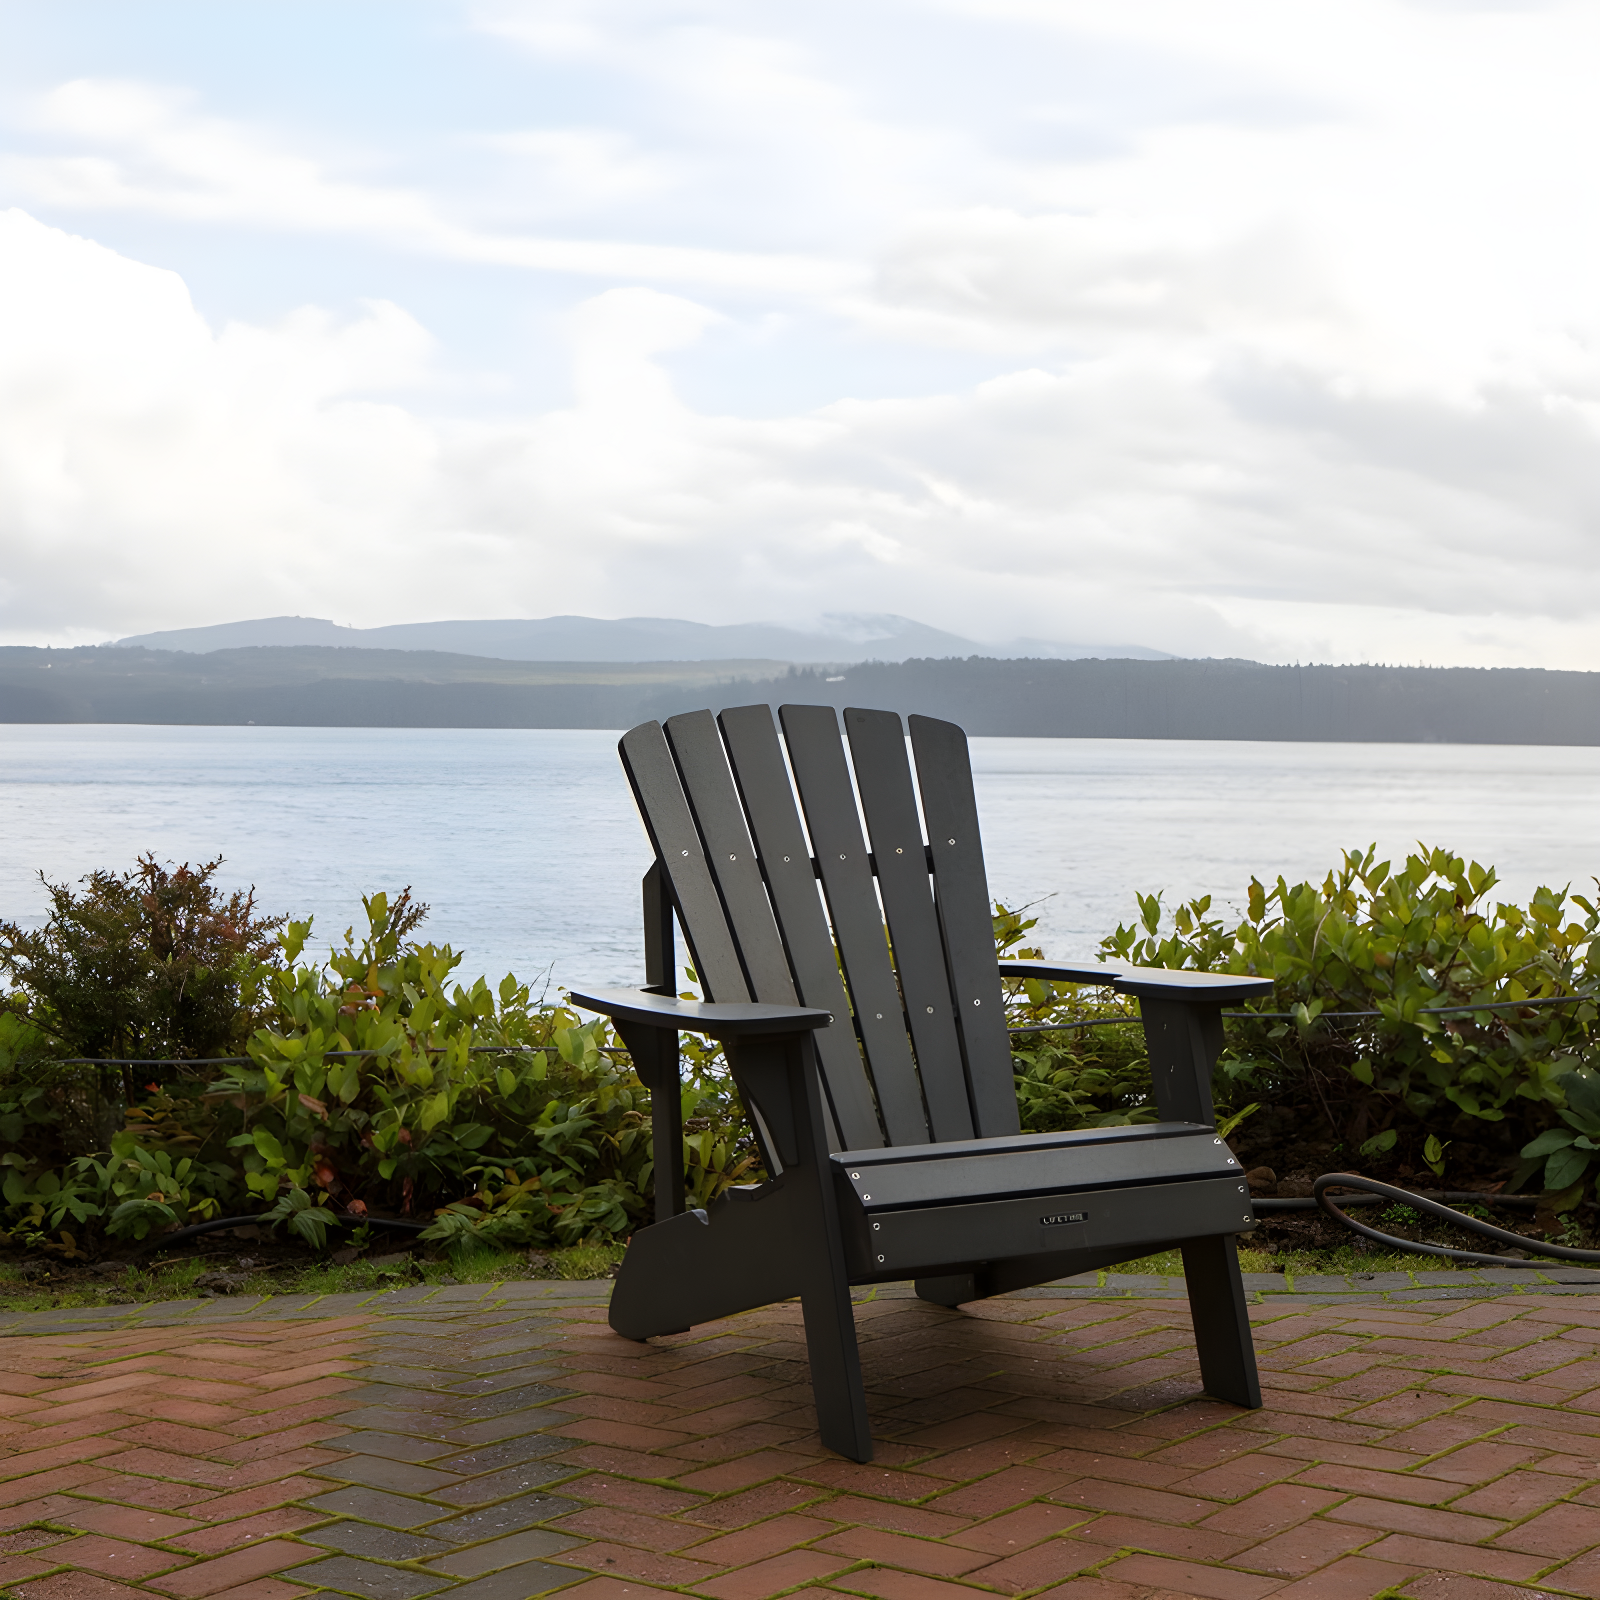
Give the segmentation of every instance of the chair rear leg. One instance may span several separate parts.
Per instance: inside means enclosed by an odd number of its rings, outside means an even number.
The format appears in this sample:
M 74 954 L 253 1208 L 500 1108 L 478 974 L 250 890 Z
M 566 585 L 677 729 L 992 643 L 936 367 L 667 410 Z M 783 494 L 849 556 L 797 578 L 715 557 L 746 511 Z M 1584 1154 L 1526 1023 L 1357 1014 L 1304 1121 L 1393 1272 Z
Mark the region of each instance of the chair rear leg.
M 918 1299 L 952 1309 L 983 1297 L 975 1272 L 928 1278 L 914 1279 L 914 1290 Z
M 1261 1408 L 1262 1400 L 1246 1300 L 1233 1236 L 1217 1235 L 1181 1245 L 1187 1289 L 1204 1387 L 1208 1394 L 1250 1409 Z

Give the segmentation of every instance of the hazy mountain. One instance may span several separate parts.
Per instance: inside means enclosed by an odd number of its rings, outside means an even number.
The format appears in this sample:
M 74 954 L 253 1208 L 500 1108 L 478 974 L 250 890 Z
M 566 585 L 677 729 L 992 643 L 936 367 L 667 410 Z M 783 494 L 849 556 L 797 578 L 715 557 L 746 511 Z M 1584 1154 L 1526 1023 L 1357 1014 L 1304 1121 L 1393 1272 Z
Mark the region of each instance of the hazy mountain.
M 1079 645 L 1023 639 L 1000 645 L 980 643 L 891 614 L 825 616 L 819 629 L 806 631 L 771 623 L 713 625 L 663 618 L 596 619 L 571 615 L 537 619 L 469 620 L 401 624 L 362 629 L 313 618 L 280 617 L 150 633 L 117 640 L 120 645 L 198 653 L 255 646 L 333 646 L 446 652 L 516 661 L 602 662 L 763 660 L 809 664 L 980 656 L 999 657 L 1172 659 L 1165 653 L 1137 645 Z

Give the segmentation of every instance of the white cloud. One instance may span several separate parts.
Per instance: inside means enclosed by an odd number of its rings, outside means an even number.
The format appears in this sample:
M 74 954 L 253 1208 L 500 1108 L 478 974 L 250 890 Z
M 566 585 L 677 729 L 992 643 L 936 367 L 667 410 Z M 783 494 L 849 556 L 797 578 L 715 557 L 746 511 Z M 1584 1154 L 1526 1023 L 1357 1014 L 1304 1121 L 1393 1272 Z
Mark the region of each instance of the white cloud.
M 1470 646 L 1478 659 L 1600 665 L 1591 625 L 1597 548 L 1573 526 L 1593 523 L 1600 504 L 1571 490 L 1595 444 L 1590 423 L 1510 396 L 1471 409 L 1336 393 L 1321 373 L 1215 369 L 1157 350 L 1085 361 L 1064 372 L 1024 370 L 956 396 L 839 404 L 767 422 L 697 413 L 677 396 L 655 358 L 696 340 L 717 316 L 702 305 L 642 288 L 591 297 L 569 320 L 576 400 L 567 408 L 495 423 L 431 420 L 403 401 L 430 378 L 431 341 L 404 312 L 380 304 L 347 324 L 307 310 L 270 327 L 207 328 L 177 279 L 11 212 L 0 225 L 0 345 L 12 352 L 0 391 L 0 499 L 10 531 L 2 625 L 12 638 L 123 633 L 188 619 L 311 610 L 361 624 L 445 615 L 593 613 L 750 617 L 886 608 L 988 636 L 1143 638 L 1202 653 L 1411 657 Z M 1552 595 L 1551 562 L 1570 574 Z
M 103 147 L 92 153 L 7 154 L 0 157 L 0 179 L 36 204 L 73 211 L 136 212 L 193 223 L 366 237 L 385 245 L 466 263 L 617 278 L 642 278 L 789 294 L 828 294 L 853 286 L 864 274 L 846 262 L 792 252 L 743 252 L 606 239 L 555 238 L 484 229 L 455 219 L 434 199 L 418 189 L 338 177 L 312 157 L 285 149 L 271 137 L 241 124 L 191 110 L 192 97 L 136 83 L 77 80 L 39 97 L 34 120 L 39 131 L 60 140 Z M 571 170 L 581 151 L 586 151 L 591 177 L 600 153 L 591 134 L 585 144 L 557 131 L 530 136 L 549 153 L 563 152 L 568 183 L 583 175 Z
M 472 137 L 465 144 L 512 159 L 505 210 L 520 212 L 531 209 L 556 214 L 596 212 L 618 204 L 672 195 L 688 178 L 679 164 L 661 153 L 641 148 L 635 140 L 615 129 L 569 126 L 527 129 Z
M 310 307 L 208 327 L 177 278 L 13 212 L 0 257 L 0 513 L 7 529 L 3 624 L 13 638 L 75 628 L 115 633 L 314 604 L 357 623 L 504 612 L 673 613 L 711 619 L 885 609 L 978 635 L 1126 639 L 1202 653 L 1600 665 L 1600 321 L 1600 203 L 1587 180 L 1600 106 L 1588 83 L 1600 22 L 1591 7 L 1179 0 L 911 0 L 893 12 L 716 0 L 503 0 L 471 13 L 486 37 L 547 75 L 512 115 L 435 129 L 432 160 L 212 110 L 218 98 L 106 78 L 41 88 L 0 174 L 35 216 L 84 228 L 113 217 L 209 237 L 222 228 L 446 265 L 456 305 L 490 282 L 540 280 L 547 322 L 565 329 L 572 404 L 484 420 L 459 414 L 461 355 L 404 294 L 340 318 Z M 811 364 L 826 404 L 773 405 L 769 373 Z M 906 381 L 861 381 L 874 360 Z

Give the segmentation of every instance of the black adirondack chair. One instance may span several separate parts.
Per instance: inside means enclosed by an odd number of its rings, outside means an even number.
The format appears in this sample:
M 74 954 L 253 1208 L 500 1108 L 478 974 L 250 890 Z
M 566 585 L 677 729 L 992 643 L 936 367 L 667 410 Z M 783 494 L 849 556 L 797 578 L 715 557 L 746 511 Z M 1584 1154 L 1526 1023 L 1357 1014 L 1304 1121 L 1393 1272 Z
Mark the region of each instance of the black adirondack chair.
M 872 1449 L 849 1287 L 912 1278 L 918 1296 L 946 1307 L 1181 1246 L 1203 1381 L 1208 1393 L 1250 1408 L 1262 1403 L 1233 1236 L 1254 1223 L 1243 1172 L 1215 1130 L 1210 1077 L 1222 1040 L 1221 1005 L 1271 992 L 1270 981 L 1202 973 L 997 960 L 965 733 L 949 722 L 909 718 L 916 785 L 897 713 L 846 709 L 844 742 L 832 707 L 782 707 L 783 743 L 766 705 L 684 715 L 632 729 L 618 747 L 657 857 L 645 880 L 646 987 L 572 991 L 575 1004 L 611 1017 L 653 1097 L 656 1221 L 633 1235 L 611 1300 L 610 1326 L 636 1341 L 799 1296 L 822 1441 L 841 1455 L 868 1462 Z M 1139 999 L 1161 1122 L 1050 1135 L 1020 1133 L 1001 978 L 1023 976 L 1102 983 L 1112 974 L 1116 989 Z M 680 1030 L 720 1039 L 771 1176 L 763 1185 L 733 1188 L 705 1210 L 685 1210 L 678 1072 Z M 673 910 L 681 924 L 706 1002 L 675 999 Z

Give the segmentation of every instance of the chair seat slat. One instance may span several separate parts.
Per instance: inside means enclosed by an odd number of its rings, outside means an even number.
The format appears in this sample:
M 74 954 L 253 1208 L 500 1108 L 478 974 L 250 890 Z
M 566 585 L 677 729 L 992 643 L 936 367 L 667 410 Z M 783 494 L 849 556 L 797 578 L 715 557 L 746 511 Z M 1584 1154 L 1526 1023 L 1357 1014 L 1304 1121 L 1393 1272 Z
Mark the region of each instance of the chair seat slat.
M 816 879 L 770 707 L 761 705 L 724 710 L 718 719 L 800 998 L 806 1004 L 833 1012 L 837 1025 L 812 1036 L 832 1112 L 845 1147 L 882 1147 L 883 1136 L 857 1041 L 847 1022 L 850 1011 Z
M 1072 1194 L 1097 1187 L 1163 1183 L 1199 1177 L 1236 1179 L 1241 1193 L 1246 1192 L 1239 1164 L 1209 1125 L 1165 1124 L 1126 1139 L 1086 1138 L 1053 1136 L 927 1146 L 916 1161 L 878 1161 L 879 1152 L 833 1154 L 836 1176 L 849 1187 L 853 1201 L 869 1214 L 909 1206 L 935 1206 L 1020 1195 Z
M 859 1033 L 890 1144 L 926 1142 L 928 1129 L 899 992 L 891 962 L 835 711 L 831 707 L 783 706 L 779 713 L 807 826 L 815 851 Z
M 751 997 L 715 884 L 708 869 L 699 834 L 661 725 L 652 721 L 629 731 L 618 746 L 651 842 L 669 882 L 694 965 L 708 999 L 720 1002 L 749 1001 Z
M 948 722 L 913 714 L 909 719 L 911 741 L 933 861 L 935 893 L 958 1023 L 961 1032 L 974 1116 L 980 1137 L 1017 1132 L 1019 1120 L 1010 1046 L 993 937 L 990 906 L 966 736 L 962 729 Z
M 900 717 L 896 712 L 847 708 L 843 717 L 894 957 L 934 1140 L 971 1139 L 973 1124 L 938 918 L 930 887 L 928 867 Z

